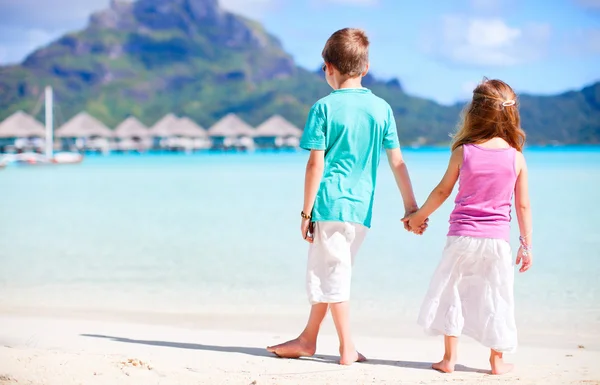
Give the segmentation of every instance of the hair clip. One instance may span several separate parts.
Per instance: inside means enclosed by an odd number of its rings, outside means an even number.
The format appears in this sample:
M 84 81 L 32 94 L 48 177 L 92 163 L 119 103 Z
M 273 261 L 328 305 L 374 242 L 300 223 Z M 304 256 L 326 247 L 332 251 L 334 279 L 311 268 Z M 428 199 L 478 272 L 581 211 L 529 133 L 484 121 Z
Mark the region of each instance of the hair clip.
M 507 100 L 502 103 L 502 106 L 506 107 L 509 106 L 513 106 L 517 103 L 516 102 L 515 100 Z

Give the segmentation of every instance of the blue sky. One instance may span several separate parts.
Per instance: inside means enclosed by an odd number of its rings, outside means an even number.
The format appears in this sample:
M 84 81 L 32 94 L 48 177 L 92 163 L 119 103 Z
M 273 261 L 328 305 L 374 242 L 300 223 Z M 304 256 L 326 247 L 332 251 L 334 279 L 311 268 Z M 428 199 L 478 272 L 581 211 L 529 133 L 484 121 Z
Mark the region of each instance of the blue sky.
M 222 0 L 223 7 L 261 21 L 269 31 L 280 38 L 285 49 L 292 54 L 299 65 L 315 70 L 321 63 L 320 52 L 327 37 L 337 29 L 349 26 L 364 28 L 371 38 L 371 68 L 374 75 L 383 78 L 398 77 L 408 93 L 450 103 L 469 97 L 472 88 L 483 76 L 501 78 L 520 92 L 550 94 L 580 88 L 600 79 L 600 0 L 425 0 L 411 1 L 389 0 Z M 0 0 L 0 63 L 17 63 L 29 52 L 68 31 L 83 28 L 91 12 L 105 7 L 109 0 Z

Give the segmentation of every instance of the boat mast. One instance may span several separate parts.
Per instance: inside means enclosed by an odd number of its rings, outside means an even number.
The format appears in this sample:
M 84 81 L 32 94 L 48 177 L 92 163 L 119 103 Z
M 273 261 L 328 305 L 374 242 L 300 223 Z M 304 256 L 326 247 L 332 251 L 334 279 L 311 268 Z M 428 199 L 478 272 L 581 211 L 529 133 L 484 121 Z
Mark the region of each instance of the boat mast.
M 49 160 L 53 158 L 53 95 L 52 88 L 48 85 L 45 89 L 45 122 L 46 136 L 45 143 L 46 147 L 45 150 L 46 156 Z

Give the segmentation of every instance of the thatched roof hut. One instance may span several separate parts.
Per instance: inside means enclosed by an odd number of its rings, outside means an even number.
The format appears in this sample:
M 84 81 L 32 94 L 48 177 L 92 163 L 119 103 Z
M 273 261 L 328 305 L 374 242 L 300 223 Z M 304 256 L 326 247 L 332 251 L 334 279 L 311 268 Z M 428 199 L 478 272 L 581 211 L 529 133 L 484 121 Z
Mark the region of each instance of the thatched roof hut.
M 117 126 L 114 131 L 114 136 L 119 139 L 138 138 L 142 139 L 149 138 L 151 134 L 147 127 L 140 122 L 136 117 L 130 116 Z
M 56 137 L 63 138 L 86 138 L 97 137 L 108 138 L 113 137 L 113 131 L 111 130 L 98 120 L 85 112 L 81 112 L 73 117 L 62 126 L 56 130 Z
M 301 137 L 303 132 L 298 128 L 284 118 L 279 115 L 274 115 L 259 126 L 257 128 L 255 132 L 255 137 Z
M 254 129 L 235 114 L 228 114 L 220 120 L 213 125 L 208 131 L 208 135 L 212 137 L 253 137 L 255 133 L 255 129 Z
M 157 122 L 150 128 L 150 132 L 151 136 L 156 137 L 161 137 L 165 138 L 173 136 L 173 131 L 174 127 L 178 122 L 178 117 L 173 114 L 169 113 L 162 118 Z
M 204 138 L 208 137 L 208 134 L 205 129 L 204 129 L 188 117 L 181 118 L 171 127 L 172 131 L 172 135 L 180 137 L 193 138 Z
M 39 137 L 45 137 L 45 128 L 41 123 L 31 116 L 21 111 L 17 111 L 0 123 L 0 138 L 16 138 Z

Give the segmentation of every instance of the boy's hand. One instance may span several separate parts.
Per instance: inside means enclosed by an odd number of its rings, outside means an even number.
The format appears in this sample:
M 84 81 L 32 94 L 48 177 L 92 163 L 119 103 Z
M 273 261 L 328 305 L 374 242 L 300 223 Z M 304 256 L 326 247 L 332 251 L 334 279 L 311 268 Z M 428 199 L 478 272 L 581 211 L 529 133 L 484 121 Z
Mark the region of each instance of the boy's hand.
M 314 222 L 313 222 L 309 219 L 302 218 L 301 223 L 301 232 L 303 239 L 310 243 L 314 243 Z
M 418 211 L 418 208 L 414 208 L 412 209 L 406 209 L 405 212 L 404 216 L 401 221 L 403 222 L 404 228 L 407 231 L 412 232 L 412 231 L 408 223 L 407 217 L 408 218 L 412 216 L 412 215 Z
M 523 253 L 523 249 L 521 246 L 518 251 L 517 256 L 516 264 L 517 266 L 521 263 L 521 267 L 518 271 L 522 273 L 525 272 L 531 267 L 532 263 L 532 258 L 531 251 L 527 252 L 526 256 Z
M 424 218 L 419 217 L 418 212 L 416 212 L 406 216 L 402 219 L 405 229 L 414 233 L 418 235 L 421 235 L 427 230 L 429 218 L 422 219 Z

